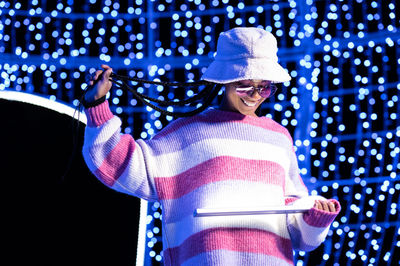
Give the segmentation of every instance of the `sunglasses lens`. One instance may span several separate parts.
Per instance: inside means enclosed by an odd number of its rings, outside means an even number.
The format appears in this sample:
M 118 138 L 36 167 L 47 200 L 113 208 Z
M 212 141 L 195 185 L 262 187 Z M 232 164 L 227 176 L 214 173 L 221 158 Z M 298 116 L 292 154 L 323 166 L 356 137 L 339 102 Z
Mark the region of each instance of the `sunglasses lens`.
M 260 96 L 264 97 L 262 98 L 267 98 L 272 96 L 275 92 L 277 88 L 273 85 L 269 85 L 269 86 L 261 88 L 259 91 Z
M 259 92 L 260 96 L 264 98 L 268 98 L 270 96 L 271 92 L 272 91 L 268 88 L 262 88 Z
M 277 89 L 276 86 L 272 85 L 268 85 L 268 86 L 257 89 L 256 89 L 260 95 L 261 97 L 266 98 L 270 97 L 274 94 Z M 250 96 L 253 94 L 254 88 L 252 87 L 237 87 L 236 89 L 236 93 L 240 96 L 242 97 L 248 95 L 246 96 Z
M 237 88 L 236 89 L 236 93 L 240 96 L 242 96 L 251 95 L 253 91 L 253 88 L 251 87 L 239 87 Z

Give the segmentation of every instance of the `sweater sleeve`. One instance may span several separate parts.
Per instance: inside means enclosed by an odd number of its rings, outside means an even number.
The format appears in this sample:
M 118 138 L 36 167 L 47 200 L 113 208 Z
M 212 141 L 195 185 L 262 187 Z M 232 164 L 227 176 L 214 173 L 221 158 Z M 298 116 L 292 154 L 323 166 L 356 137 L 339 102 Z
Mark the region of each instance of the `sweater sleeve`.
M 294 150 L 291 154 L 291 163 L 285 189 L 286 197 L 286 204 L 310 208 L 309 212 L 297 214 L 287 214 L 287 226 L 292 242 L 293 248 L 296 250 L 310 251 L 318 247 L 325 239 L 328 233 L 331 224 L 340 211 L 340 205 L 338 201 L 332 199 L 328 200 L 334 203 L 337 211 L 333 213 L 317 209 L 313 207 L 316 200 L 327 200 L 320 196 L 310 196 L 306 187 L 303 182 L 299 173 L 297 159 Z
M 135 141 L 131 135 L 127 134 L 121 134 L 121 120 L 110 111 L 108 101 L 106 101 L 98 105 L 85 109 L 88 121 L 85 131 L 84 143 L 82 151 L 84 159 L 88 167 L 95 176 L 103 183 L 112 189 L 151 201 L 157 200 L 156 192 L 153 178 L 150 170 L 153 163 L 153 159 L 149 148 L 143 140 Z

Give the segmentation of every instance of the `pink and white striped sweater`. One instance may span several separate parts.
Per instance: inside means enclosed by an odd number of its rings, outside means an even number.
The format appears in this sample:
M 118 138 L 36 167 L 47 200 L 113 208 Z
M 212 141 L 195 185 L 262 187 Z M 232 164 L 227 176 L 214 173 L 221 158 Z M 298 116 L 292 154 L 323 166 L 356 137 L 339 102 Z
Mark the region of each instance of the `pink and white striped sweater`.
M 106 185 L 118 191 L 151 201 L 160 201 L 163 208 L 163 240 L 165 265 L 293 265 L 293 249 L 311 250 L 317 247 L 325 239 L 330 225 L 339 211 L 341 205 L 333 199 L 338 210 L 334 214 L 312 208 L 307 214 L 234 216 L 222 217 L 193 217 L 195 208 L 204 208 L 260 206 L 292 204 L 284 200 L 288 195 L 307 198 L 308 192 L 301 179 L 291 137 L 287 130 L 271 119 L 264 117 L 259 118 L 236 113 L 210 109 L 198 115 L 174 121 L 150 140 L 134 140 L 131 135 L 120 133 L 121 120 L 112 114 L 107 101 L 97 106 L 87 109 L 88 124 L 86 128 L 83 155 L 90 170 Z

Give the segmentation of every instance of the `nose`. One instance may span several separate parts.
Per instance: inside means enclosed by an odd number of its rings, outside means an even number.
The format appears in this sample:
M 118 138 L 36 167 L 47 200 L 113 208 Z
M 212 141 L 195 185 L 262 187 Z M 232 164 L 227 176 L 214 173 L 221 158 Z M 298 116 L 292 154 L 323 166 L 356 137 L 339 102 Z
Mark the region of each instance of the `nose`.
M 255 88 L 257 87 L 253 87 L 252 93 L 251 94 L 251 98 L 253 98 L 257 99 L 261 98 L 261 95 L 259 94 L 258 89 Z

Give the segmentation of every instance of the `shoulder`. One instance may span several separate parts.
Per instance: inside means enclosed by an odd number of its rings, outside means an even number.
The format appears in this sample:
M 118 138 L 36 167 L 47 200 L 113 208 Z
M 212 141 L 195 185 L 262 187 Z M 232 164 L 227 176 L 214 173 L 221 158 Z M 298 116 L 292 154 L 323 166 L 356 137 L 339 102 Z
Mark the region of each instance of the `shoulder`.
M 284 135 L 291 141 L 293 141 L 290 133 L 287 128 L 280 124 L 274 120 L 270 118 L 266 117 L 265 116 L 266 123 L 268 126 L 267 128 L 270 130 L 280 133 Z

